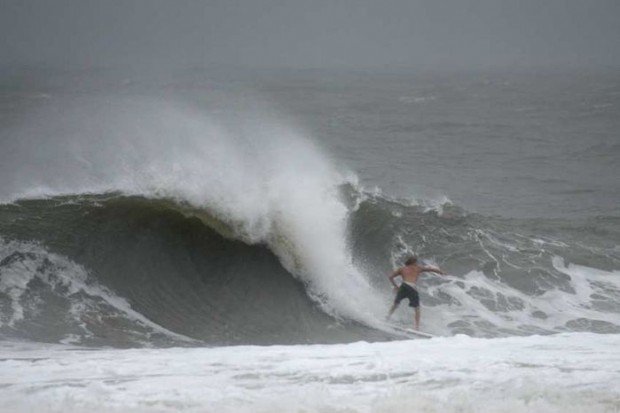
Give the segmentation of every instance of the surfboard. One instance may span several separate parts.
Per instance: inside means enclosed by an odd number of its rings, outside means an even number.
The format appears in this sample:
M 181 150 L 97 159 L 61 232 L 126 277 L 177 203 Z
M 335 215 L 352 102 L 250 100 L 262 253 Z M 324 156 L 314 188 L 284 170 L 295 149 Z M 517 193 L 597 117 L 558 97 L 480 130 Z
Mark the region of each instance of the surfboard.
M 434 335 L 409 328 L 402 327 L 393 325 L 389 326 L 398 331 L 419 337 L 427 338 L 431 338 L 435 337 Z

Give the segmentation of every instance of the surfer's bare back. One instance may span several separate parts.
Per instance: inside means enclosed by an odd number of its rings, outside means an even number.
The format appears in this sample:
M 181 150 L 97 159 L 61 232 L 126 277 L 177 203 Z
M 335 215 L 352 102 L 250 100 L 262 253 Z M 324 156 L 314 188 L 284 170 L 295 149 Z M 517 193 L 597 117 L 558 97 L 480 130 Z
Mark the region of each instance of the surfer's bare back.
M 389 318 L 404 298 L 408 298 L 410 307 L 413 307 L 415 311 L 415 329 L 419 330 L 420 316 L 419 295 L 416 288 L 416 283 L 421 273 L 426 272 L 433 272 L 442 275 L 447 275 L 443 271 L 436 267 L 428 266 L 422 266 L 417 263 L 417 257 L 411 256 L 405 261 L 405 265 L 395 271 L 388 277 L 396 292 L 396 296 L 393 304 L 390 309 L 387 317 Z M 403 279 L 400 288 L 395 282 L 395 278 L 399 276 Z

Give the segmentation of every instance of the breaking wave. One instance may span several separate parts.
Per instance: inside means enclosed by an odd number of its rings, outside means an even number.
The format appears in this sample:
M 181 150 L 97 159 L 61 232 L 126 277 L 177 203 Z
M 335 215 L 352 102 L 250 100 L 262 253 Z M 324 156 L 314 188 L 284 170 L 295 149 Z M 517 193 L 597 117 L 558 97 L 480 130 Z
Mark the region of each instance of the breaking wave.
M 446 201 L 434 206 L 368 193 L 297 129 L 266 113 L 249 113 L 244 117 L 222 114 L 215 120 L 189 107 L 134 100 L 108 100 L 86 101 L 57 113 L 55 108 L 42 112 L 26 127 L 5 132 L 0 165 L 0 237 L 1 335 L 44 341 L 123 346 L 141 345 L 320 342 L 395 338 L 383 320 L 391 295 L 384 276 L 408 254 L 415 253 L 447 269 L 453 277 L 427 276 L 420 286 L 424 308 L 423 328 L 431 333 L 494 336 L 578 331 L 619 332 L 620 284 L 617 217 L 602 217 L 577 222 L 557 220 L 513 220 L 469 214 Z M 402 308 L 395 322 L 408 323 L 411 316 Z

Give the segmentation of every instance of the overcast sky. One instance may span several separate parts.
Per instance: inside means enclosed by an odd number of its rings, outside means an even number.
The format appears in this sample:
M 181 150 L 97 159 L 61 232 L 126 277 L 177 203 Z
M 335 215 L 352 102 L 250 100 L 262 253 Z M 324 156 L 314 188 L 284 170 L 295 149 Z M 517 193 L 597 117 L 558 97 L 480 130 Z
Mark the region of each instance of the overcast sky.
M 72 0 L 0 0 L 0 65 L 7 66 L 27 64 L 72 67 L 151 65 L 166 67 L 180 67 L 202 65 L 228 65 L 240 67 L 379 68 L 419 68 L 556 67 L 585 67 L 620 66 L 620 0 L 534 0 L 452 1 L 374 0 L 339 1 L 307 0 L 188 1 Z

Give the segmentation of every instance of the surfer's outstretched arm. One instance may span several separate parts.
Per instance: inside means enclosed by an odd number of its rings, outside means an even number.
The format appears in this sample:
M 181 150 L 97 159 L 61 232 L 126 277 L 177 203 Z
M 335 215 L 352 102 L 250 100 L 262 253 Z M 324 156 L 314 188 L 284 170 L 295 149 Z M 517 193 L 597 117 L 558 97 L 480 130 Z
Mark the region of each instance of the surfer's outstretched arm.
M 423 272 L 431 272 L 436 273 L 440 275 L 447 275 L 447 274 L 437 267 L 427 266 L 425 266 L 421 268 Z

